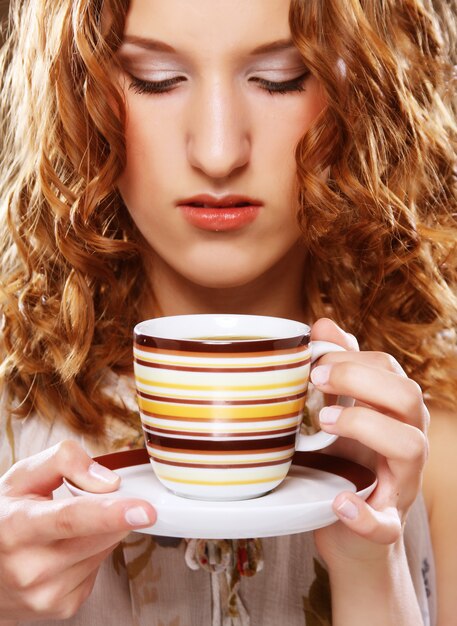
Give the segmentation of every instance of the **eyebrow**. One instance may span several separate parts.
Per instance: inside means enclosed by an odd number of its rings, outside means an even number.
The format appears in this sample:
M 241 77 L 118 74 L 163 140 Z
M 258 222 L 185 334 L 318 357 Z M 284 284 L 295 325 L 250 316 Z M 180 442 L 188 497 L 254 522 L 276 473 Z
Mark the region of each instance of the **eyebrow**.
M 176 53 L 176 49 L 170 45 L 162 41 L 133 35 L 126 35 L 123 40 L 122 44 L 130 44 L 146 50 L 163 52 Z M 250 55 L 254 56 L 266 54 L 272 52 L 287 50 L 295 47 L 291 39 L 282 39 L 260 45 L 251 51 Z

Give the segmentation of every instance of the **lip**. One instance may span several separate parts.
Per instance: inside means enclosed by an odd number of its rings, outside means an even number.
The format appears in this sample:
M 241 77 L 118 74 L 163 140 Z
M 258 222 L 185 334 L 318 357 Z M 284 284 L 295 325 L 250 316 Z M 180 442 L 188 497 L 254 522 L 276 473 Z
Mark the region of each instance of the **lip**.
M 248 196 L 236 194 L 228 194 L 221 196 L 217 196 L 209 194 L 199 194 L 177 202 L 177 206 L 181 211 L 187 222 L 193 226 L 202 230 L 217 232 L 238 230 L 251 224 L 257 217 L 263 204 L 260 200 L 254 199 Z

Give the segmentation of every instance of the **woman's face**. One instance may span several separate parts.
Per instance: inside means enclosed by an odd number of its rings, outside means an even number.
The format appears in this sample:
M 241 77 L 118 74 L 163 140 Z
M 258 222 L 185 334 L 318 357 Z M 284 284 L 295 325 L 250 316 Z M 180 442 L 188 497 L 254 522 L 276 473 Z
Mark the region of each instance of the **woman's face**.
M 127 103 L 126 147 L 127 163 L 118 186 L 131 215 L 150 247 L 152 263 L 203 287 L 233 287 L 245 285 L 271 270 L 298 246 L 299 232 L 296 222 L 295 160 L 294 152 L 296 144 L 325 105 L 318 81 L 310 75 L 292 44 L 288 20 L 289 0 L 132 0 L 119 57 L 123 69 L 120 79 Z

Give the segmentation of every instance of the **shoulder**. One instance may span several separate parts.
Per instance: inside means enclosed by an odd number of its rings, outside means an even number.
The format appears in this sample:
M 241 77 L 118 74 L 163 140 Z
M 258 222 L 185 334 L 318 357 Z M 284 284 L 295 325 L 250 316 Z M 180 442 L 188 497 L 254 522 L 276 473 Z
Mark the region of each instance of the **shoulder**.
M 455 531 L 457 524 L 457 409 L 454 411 L 431 406 L 430 410 L 431 418 L 429 434 L 430 450 L 428 461 L 426 465 L 423 486 L 424 496 L 428 512 L 431 536 L 436 566 L 437 583 L 439 595 L 438 618 L 438 624 L 457 625 L 455 610 L 455 580 L 457 580 L 457 544 L 455 540 Z

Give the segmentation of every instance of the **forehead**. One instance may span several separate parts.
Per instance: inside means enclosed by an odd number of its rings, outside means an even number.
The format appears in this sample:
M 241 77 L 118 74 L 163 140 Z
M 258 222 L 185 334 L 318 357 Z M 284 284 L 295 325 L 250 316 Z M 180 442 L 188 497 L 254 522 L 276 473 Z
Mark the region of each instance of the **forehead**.
M 126 22 L 125 34 L 139 37 L 160 39 L 183 49 L 197 49 L 202 53 L 223 49 L 227 50 L 244 48 L 249 50 L 269 41 L 290 38 L 290 31 L 288 19 L 290 0 L 131 0 Z

